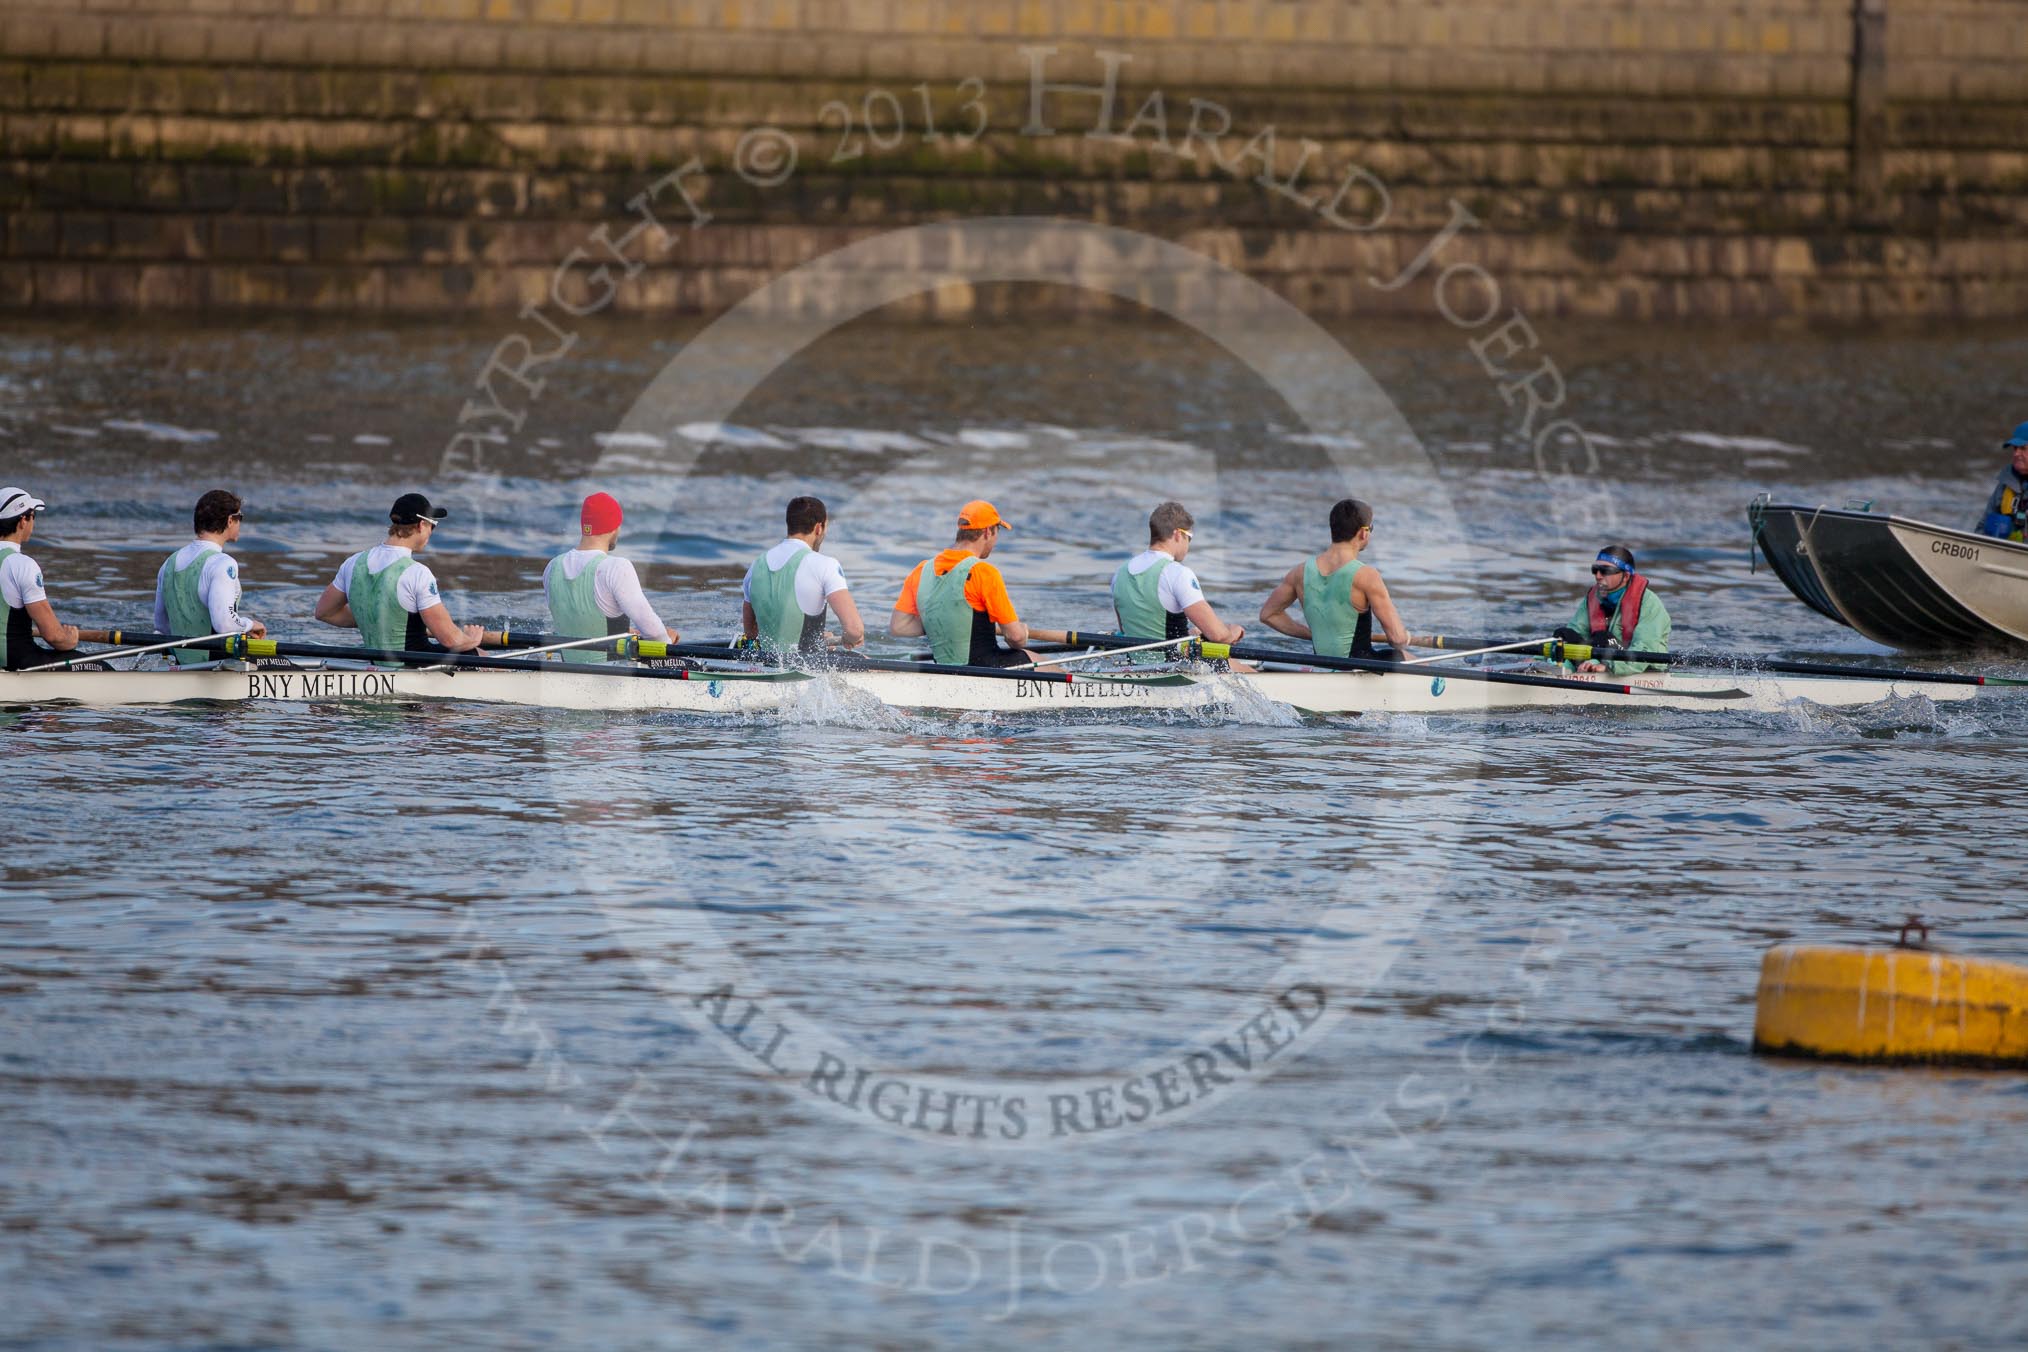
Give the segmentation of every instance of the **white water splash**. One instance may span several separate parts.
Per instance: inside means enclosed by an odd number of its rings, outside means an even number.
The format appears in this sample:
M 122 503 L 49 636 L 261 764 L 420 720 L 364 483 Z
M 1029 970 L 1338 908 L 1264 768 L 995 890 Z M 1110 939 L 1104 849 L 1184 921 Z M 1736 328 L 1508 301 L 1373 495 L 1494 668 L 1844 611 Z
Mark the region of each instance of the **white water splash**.
M 1213 693 L 1214 703 L 1200 713 L 1199 720 L 1252 726 L 1295 727 L 1303 724 L 1302 716 L 1293 708 L 1269 699 L 1249 683 L 1226 674 L 1199 678 Z
M 872 694 L 852 686 L 834 676 L 818 675 L 813 679 L 784 687 L 779 709 L 774 715 L 762 715 L 791 726 L 829 726 L 898 733 L 917 731 L 902 712 L 885 704 Z

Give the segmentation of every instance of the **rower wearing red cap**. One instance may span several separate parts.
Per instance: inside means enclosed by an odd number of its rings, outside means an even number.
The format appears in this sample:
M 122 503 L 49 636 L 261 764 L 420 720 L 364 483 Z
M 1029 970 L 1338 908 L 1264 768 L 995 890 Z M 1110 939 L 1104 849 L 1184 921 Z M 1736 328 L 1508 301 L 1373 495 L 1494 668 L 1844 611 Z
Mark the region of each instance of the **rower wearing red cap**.
M 618 501 L 606 492 L 596 492 L 584 499 L 581 510 L 581 539 L 578 545 L 551 560 L 544 573 L 544 587 L 556 632 L 569 639 L 636 633 L 653 641 L 676 642 L 680 636 L 667 629 L 644 594 L 633 563 L 613 553 L 625 517 Z M 597 662 L 607 659 L 604 652 L 577 650 L 561 654 L 567 662 Z
M 890 632 L 897 637 L 929 636 L 935 662 L 942 664 L 1004 667 L 1032 663 L 1037 659 L 1021 647 L 1032 638 L 1062 641 L 1063 634 L 1032 630 L 1020 621 L 999 569 L 987 562 L 1003 529 L 1013 529 L 989 502 L 976 499 L 961 508 L 953 546 L 916 566 L 906 579 L 890 620 Z

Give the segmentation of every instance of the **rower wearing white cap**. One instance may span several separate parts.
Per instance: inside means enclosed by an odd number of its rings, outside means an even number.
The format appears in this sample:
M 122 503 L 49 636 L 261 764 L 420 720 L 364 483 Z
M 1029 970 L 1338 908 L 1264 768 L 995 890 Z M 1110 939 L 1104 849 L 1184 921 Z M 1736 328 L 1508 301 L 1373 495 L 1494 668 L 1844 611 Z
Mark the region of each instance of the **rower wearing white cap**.
M 864 642 L 864 626 L 839 563 L 820 551 L 828 530 L 828 508 L 819 498 L 799 495 L 786 504 L 786 537 L 753 562 L 743 579 L 742 629 L 746 639 L 763 641 L 778 651 L 811 650 L 817 646 L 824 631 L 826 608 L 837 616 L 841 626 L 840 645 L 851 649 Z
M 488 635 L 478 625 L 455 625 L 440 596 L 437 581 L 430 569 L 414 557 L 428 545 L 437 523 L 449 514 L 418 492 L 400 496 L 391 508 L 389 532 L 384 543 L 347 558 L 316 604 L 316 619 L 333 626 L 359 628 L 364 646 L 386 650 L 425 651 L 430 638 L 452 652 L 475 650 Z
M 265 637 L 265 625 L 238 612 L 242 589 L 237 561 L 224 552 L 224 546 L 239 540 L 245 504 L 232 492 L 214 489 L 202 495 L 193 512 L 194 539 L 167 558 L 158 571 L 154 608 L 155 630 L 182 638 L 235 633 Z M 214 655 L 201 650 L 176 650 L 173 655 L 181 665 L 211 660 Z
M 0 487 L 0 598 L 6 606 L 5 628 L 0 633 L 0 669 L 17 670 L 43 664 L 49 658 L 33 641 L 37 635 L 52 649 L 61 653 L 75 648 L 79 640 L 78 628 L 59 622 L 47 598 L 40 567 L 21 551 L 34 532 L 37 513 L 47 504 L 20 487 Z
M 552 559 L 545 569 L 543 584 L 556 632 L 564 638 L 577 639 L 633 632 L 653 641 L 676 642 L 680 636 L 667 629 L 645 596 L 633 563 L 611 552 L 617 543 L 624 517 L 620 503 L 608 493 L 596 492 L 584 499 L 581 508 L 581 539 L 578 546 Z M 568 650 L 561 654 L 565 661 L 583 663 L 607 660 L 602 651 Z

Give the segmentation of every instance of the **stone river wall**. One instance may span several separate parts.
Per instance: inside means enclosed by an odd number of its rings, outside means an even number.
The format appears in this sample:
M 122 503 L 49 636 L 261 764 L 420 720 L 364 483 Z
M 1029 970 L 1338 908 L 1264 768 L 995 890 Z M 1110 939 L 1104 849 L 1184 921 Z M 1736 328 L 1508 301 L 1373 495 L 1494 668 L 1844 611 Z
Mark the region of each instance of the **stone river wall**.
M 1512 301 L 1539 312 L 1615 316 L 1989 317 L 2028 314 L 2028 4 L 2009 0 L 285 0 L 0 0 L 0 306 L 416 312 L 524 308 L 556 293 L 636 312 L 717 311 L 794 266 L 866 235 L 924 222 L 1013 214 L 1095 221 L 1158 235 L 1232 264 L 1319 316 L 1430 308 L 1430 288 L 1386 285 L 1439 241 L 1438 263 L 1483 266 Z M 1077 303 L 1070 289 L 982 289 L 922 301 L 943 309 Z

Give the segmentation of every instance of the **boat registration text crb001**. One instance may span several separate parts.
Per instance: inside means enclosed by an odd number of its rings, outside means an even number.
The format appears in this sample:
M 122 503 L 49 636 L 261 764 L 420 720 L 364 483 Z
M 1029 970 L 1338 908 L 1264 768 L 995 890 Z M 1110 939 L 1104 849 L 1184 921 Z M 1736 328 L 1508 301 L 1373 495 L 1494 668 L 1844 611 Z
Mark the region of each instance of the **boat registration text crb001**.
M 249 673 L 248 698 L 256 700 L 291 700 L 300 701 L 390 697 L 396 693 L 393 673 L 360 671 L 290 672 L 256 671 Z
M 1150 686 L 1135 682 L 1093 682 L 1053 683 L 1022 681 L 1016 683 L 1014 692 L 1016 699 L 1045 700 L 1081 700 L 1148 701 L 1151 696 Z

